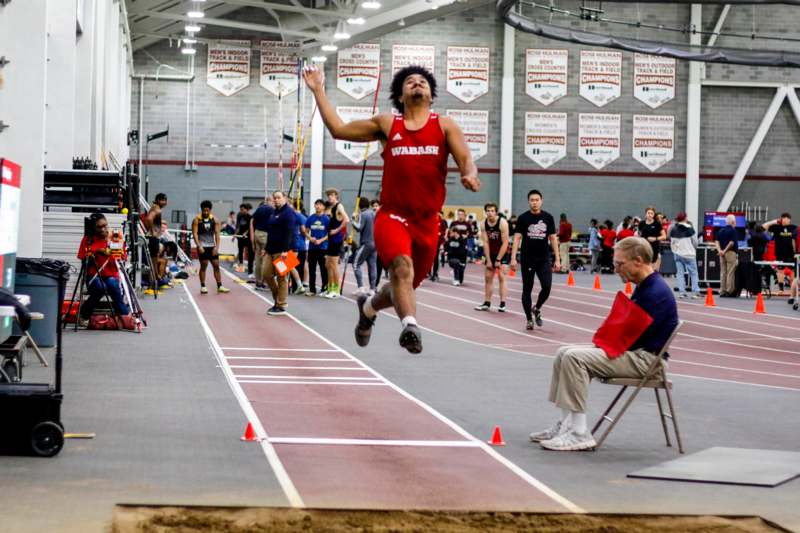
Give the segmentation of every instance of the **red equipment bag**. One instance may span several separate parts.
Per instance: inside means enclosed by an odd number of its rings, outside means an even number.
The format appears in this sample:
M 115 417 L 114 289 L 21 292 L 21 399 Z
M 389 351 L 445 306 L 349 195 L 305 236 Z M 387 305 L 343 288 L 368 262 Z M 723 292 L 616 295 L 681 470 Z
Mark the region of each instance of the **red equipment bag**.
M 637 304 L 631 300 L 622 292 L 618 291 L 608 316 L 593 336 L 592 342 L 595 346 L 604 350 L 610 359 L 616 358 L 623 354 L 641 335 L 653 323 L 653 318 Z

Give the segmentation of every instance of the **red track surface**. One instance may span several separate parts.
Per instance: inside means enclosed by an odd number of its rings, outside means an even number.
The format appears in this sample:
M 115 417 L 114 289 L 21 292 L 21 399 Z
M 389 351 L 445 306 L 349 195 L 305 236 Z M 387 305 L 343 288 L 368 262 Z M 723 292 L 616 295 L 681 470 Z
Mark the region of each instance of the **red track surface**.
M 483 301 L 483 284 L 482 267 L 469 266 L 465 286 L 454 287 L 447 283 L 425 283 L 417 290 L 419 323 L 430 330 L 459 339 L 542 356 L 552 356 L 559 345 L 573 343 L 587 343 L 608 312 L 615 293 L 611 291 L 595 291 L 589 288 L 565 286 L 565 277 L 555 276 L 551 296 L 544 308 L 545 325 L 531 333 L 523 330 L 524 317 L 520 301 L 521 283 L 519 277 L 510 279 L 508 300 L 509 312 L 505 314 L 473 311 L 471 307 Z M 671 349 L 670 372 L 677 375 L 800 390 L 800 319 L 770 315 L 756 315 L 723 307 L 707 308 L 700 303 L 679 302 L 679 315 L 686 322 Z M 494 304 L 498 298 L 495 288 Z M 348 284 L 347 291 L 355 287 Z M 534 297 L 538 292 L 538 281 Z
M 482 443 L 397 388 L 334 345 L 313 334 L 290 317 L 266 317 L 266 303 L 245 287 L 233 283 L 231 294 L 199 296 L 196 278 L 188 286 L 226 361 L 258 417 L 290 479 L 305 504 L 312 507 L 468 509 L 563 511 L 570 505 L 535 480 L 516 470 Z

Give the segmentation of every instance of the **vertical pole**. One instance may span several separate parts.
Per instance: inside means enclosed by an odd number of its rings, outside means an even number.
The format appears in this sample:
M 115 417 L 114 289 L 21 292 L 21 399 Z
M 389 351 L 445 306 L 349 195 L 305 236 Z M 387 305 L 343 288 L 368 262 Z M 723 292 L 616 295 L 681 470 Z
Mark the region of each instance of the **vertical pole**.
M 701 221 L 699 209 L 699 182 L 701 114 L 702 80 L 704 76 L 704 65 L 699 62 L 689 62 L 689 82 L 687 96 L 686 166 L 685 189 L 685 210 L 688 220 L 698 228 Z M 693 29 L 700 29 L 702 22 L 702 4 L 692 4 L 690 24 Z M 690 45 L 702 45 L 702 35 L 693 33 L 690 37 Z
M 324 124 L 322 120 L 321 113 L 319 112 L 313 114 L 311 132 L 311 166 L 310 189 L 309 204 L 317 198 L 322 198 L 323 180 L 323 166 L 324 144 Z
M 499 203 L 501 212 L 507 209 L 510 213 L 512 209 L 513 185 L 514 114 L 515 72 L 515 29 L 506 23 L 504 27 L 503 56 L 503 76 L 502 81 L 500 159 Z

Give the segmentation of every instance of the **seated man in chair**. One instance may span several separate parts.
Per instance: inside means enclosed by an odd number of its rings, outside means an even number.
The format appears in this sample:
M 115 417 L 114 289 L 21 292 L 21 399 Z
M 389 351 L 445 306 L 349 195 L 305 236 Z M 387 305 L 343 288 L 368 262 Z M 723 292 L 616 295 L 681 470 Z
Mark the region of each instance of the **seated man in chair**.
M 530 441 L 539 443 L 546 449 L 562 451 L 588 450 L 596 446 L 595 440 L 587 428 L 586 407 L 589 386 L 591 378 L 642 378 L 678 324 L 677 308 L 672 289 L 654 269 L 652 262 L 652 248 L 647 240 L 639 237 L 630 237 L 615 243 L 613 261 L 615 271 L 625 282 L 630 281 L 637 286 L 631 298 L 653 321 L 623 354 L 613 358 L 602 349 L 591 345 L 562 346 L 557 352 L 554 362 L 549 398 L 562 412 L 561 419 L 548 429 L 530 434 Z

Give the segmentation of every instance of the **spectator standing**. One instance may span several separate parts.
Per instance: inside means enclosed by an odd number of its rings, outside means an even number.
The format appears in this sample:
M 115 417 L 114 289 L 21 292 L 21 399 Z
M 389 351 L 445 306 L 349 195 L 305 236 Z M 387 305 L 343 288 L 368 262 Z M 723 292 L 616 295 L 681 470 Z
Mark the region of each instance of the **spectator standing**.
M 236 228 L 236 214 L 234 211 L 230 211 L 227 220 L 225 224 L 221 229 L 221 233 L 227 235 L 231 235 L 235 234 Z
M 243 260 L 244 253 L 247 252 L 247 272 L 250 279 L 255 277 L 253 273 L 254 261 L 254 251 L 252 242 L 250 239 L 250 222 L 252 217 L 250 213 L 252 205 L 248 203 L 241 203 L 239 212 L 236 216 L 235 222 L 236 226 L 234 238 L 237 242 L 238 251 L 237 260 L 237 265 L 239 268 L 239 272 L 244 272 Z
M 766 250 L 767 249 L 768 239 L 763 226 L 759 224 L 754 226 L 751 230 L 747 243 L 752 250 L 753 256 L 753 261 L 763 261 Z
M 670 240 L 670 246 L 675 258 L 677 282 L 680 298 L 687 298 L 685 275 L 688 273 L 690 279 L 691 293 L 691 298 L 695 299 L 700 297 L 699 281 L 696 256 L 697 240 L 697 234 L 685 212 L 681 212 L 676 215 L 675 223 L 671 226 L 669 234 Z
M 295 217 L 294 240 L 292 249 L 297 256 L 299 263 L 291 272 L 293 287 L 293 294 L 297 295 L 301 295 L 306 292 L 307 282 L 305 278 L 305 270 L 307 255 L 307 246 L 306 241 L 307 227 L 306 229 L 307 218 L 304 212 L 302 200 L 294 204 L 295 208 Z
M 558 233 L 559 245 L 559 251 L 561 267 L 560 272 L 565 273 L 569 271 L 570 267 L 570 258 L 569 254 L 571 246 L 571 242 L 573 230 L 572 225 L 568 220 L 566 213 L 561 213 Z
M 263 289 L 266 287 L 263 275 L 263 263 L 265 259 L 265 253 L 267 238 L 267 230 L 269 221 L 273 214 L 274 210 L 271 197 L 267 197 L 259 206 L 252 215 L 250 223 L 250 239 L 254 246 L 254 252 L 255 266 L 254 270 L 256 285 L 256 289 Z
M 627 238 L 635 236 L 635 232 L 630 228 L 630 222 L 622 223 L 621 229 L 617 230 L 616 240 L 617 242 Z
M 491 307 L 491 301 L 495 276 L 498 280 L 500 301 L 498 312 L 506 312 L 507 289 L 505 268 L 510 259 L 508 224 L 505 218 L 498 215 L 497 204 L 489 203 L 484 206 L 486 216 L 483 229 L 483 252 L 485 265 L 484 274 L 485 285 L 484 290 L 485 301 L 474 309 L 482 311 L 489 311 Z
M 479 227 L 474 215 L 471 212 L 468 217 L 469 230 L 467 240 L 468 259 L 471 261 L 475 260 L 477 255 L 476 248 L 476 244 L 479 234 Z
M 217 286 L 217 292 L 221 294 L 230 293 L 229 289 L 223 288 L 219 263 L 220 225 L 213 215 L 212 210 L 213 205 L 211 201 L 205 199 L 201 204 L 201 213 L 194 218 L 192 225 L 192 234 L 197 247 L 198 258 L 200 262 L 199 280 L 201 285 L 200 294 L 208 294 L 205 282 L 206 271 L 210 261 Z
M 359 233 L 359 245 L 356 251 L 353 266 L 358 289 L 354 295 L 367 294 L 371 296 L 375 294 L 377 283 L 377 254 L 374 237 L 374 229 L 375 213 L 370 207 L 368 199 L 359 198 L 359 210 L 355 212 L 352 222 L 353 226 Z M 361 267 L 366 261 L 367 265 L 369 288 L 364 287 Z
M 666 233 L 661 223 L 656 218 L 656 211 L 654 206 L 647 206 L 645 214 L 645 219 L 640 222 L 638 231 L 640 236 L 648 241 L 653 249 L 653 266 L 656 271 L 660 270 L 660 242 L 666 239 Z
M 608 272 L 613 272 L 613 250 L 616 239 L 616 233 L 613 222 L 610 220 L 606 220 L 600 231 L 600 236 L 602 240 L 602 250 L 601 263 L 604 270 Z
M 795 263 L 796 244 L 797 234 L 797 226 L 791 223 L 791 215 L 787 212 L 781 214 L 781 218 L 763 223 L 763 228 L 772 234 L 775 245 L 775 252 L 776 260 L 780 262 Z M 778 284 L 781 291 L 785 290 L 785 275 L 781 266 L 777 271 Z
M 330 207 L 329 242 L 326 254 L 326 267 L 328 271 L 328 289 L 324 296 L 331 299 L 338 298 L 340 293 L 339 282 L 340 278 L 338 265 L 342 248 L 347 231 L 347 226 L 350 221 L 345 209 L 339 198 L 339 191 L 334 188 L 329 188 L 326 193 Z
M 451 227 L 449 231 L 449 237 L 446 246 L 448 262 L 449 266 L 453 269 L 453 278 L 452 282 L 453 286 L 460 286 L 463 282 L 467 258 L 467 241 L 456 228 Z
M 321 279 L 320 295 L 325 293 L 328 281 L 328 274 L 325 264 L 325 258 L 328 245 L 328 236 L 330 217 L 325 212 L 325 202 L 320 198 L 315 201 L 314 206 L 315 212 L 307 218 L 306 223 L 309 235 L 308 266 L 309 264 L 309 288 L 306 296 L 313 296 L 317 294 L 316 287 L 316 273 L 318 267 L 320 271 Z
M 719 295 L 722 297 L 730 297 L 734 296 L 735 286 L 735 272 L 738 262 L 738 238 L 736 230 L 736 219 L 734 215 L 730 214 L 726 218 L 726 225 L 718 230 L 715 241 L 715 246 L 719 255 L 721 268 L 720 291 Z
M 444 245 L 447 239 L 448 224 L 447 223 L 443 216 L 443 212 L 440 212 L 439 217 L 439 223 L 437 251 L 435 260 L 433 264 L 431 273 L 430 280 L 435 282 L 439 280 L 438 271 L 439 273 L 440 263 L 444 264 Z
M 295 243 L 295 231 L 296 217 L 295 212 L 288 203 L 286 197 L 282 191 L 274 191 L 273 196 L 275 210 L 269 222 L 267 242 L 265 254 L 268 259 L 264 264 L 266 282 L 272 294 L 274 305 L 266 312 L 270 315 L 276 316 L 285 315 L 288 304 L 288 273 L 280 276 L 274 263 L 280 259 L 285 259 Z
M 589 235 L 589 241 L 588 245 L 591 258 L 591 269 L 590 273 L 600 272 L 600 257 L 602 250 L 602 243 L 598 226 L 598 222 L 595 218 L 590 220 Z

